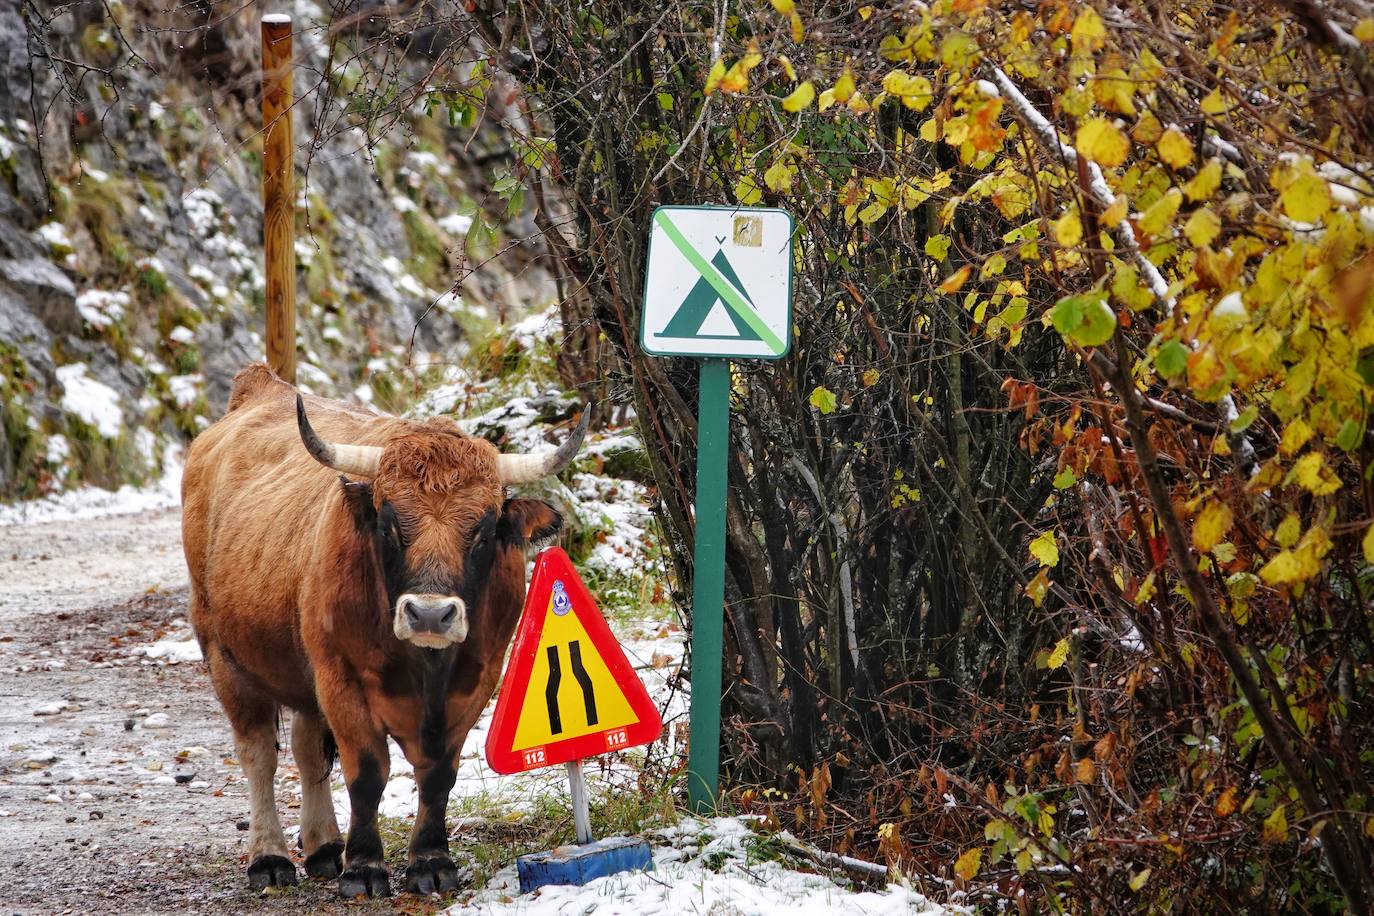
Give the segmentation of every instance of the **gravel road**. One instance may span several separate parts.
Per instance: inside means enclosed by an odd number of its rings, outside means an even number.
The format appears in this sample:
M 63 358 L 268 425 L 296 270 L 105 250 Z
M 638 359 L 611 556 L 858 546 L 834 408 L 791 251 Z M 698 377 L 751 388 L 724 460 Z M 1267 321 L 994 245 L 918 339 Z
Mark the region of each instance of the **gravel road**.
M 243 871 L 248 803 L 231 736 L 199 662 L 147 657 L 147 647 L 161 639 L 186 637 L 186 575 L 179 542 L 179 512 L 166 510 L 136 515 L 0 527 L 0 839 L 0 862 L 8 871 L 1 911 L 17 913 L 80 913 L 393 912 L 426 912 L 436 907 L 414 898 L 358 903 L 337 900 L 331 883 L 305 882 L 297 889 L 260 895 L 248 891 Z M 296 822 L 297 774 L 285 749 L 278 782 L 279 804 L 289 829 Z

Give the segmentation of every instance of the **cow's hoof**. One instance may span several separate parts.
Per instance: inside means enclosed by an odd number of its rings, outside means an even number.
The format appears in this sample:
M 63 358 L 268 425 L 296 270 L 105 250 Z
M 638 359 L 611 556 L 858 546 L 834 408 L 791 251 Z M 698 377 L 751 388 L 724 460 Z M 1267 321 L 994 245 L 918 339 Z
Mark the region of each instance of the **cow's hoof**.
M 308 877 L 318 879 L 331 879 L 340 875 L 342 868 L 343 843 L 339 841 L 333 841 L 322 844 L 305 859 L 304 868 Z
M 252 861 L 248 868 L 249 887 L 254 890 L 260 890 L 270 886 L 295 886 L 298 882 L 295 866 L 290 859 L 276 855 L 263 855 Z
M 339 877 L 338 882 L 339 895 L 346 897 L 366 896 L 371 897 L 389 897 L 391 893 L 389 874 L 384 867 L 376 865 L 358 865 L 347 868 Z
M 405 890 L 411 893 L 426 896 L 432 893 L 446 893 L 459 888 L 459 873 L 454 863 L 446 855 L 412 861 L 407 868 L 405 878 Z

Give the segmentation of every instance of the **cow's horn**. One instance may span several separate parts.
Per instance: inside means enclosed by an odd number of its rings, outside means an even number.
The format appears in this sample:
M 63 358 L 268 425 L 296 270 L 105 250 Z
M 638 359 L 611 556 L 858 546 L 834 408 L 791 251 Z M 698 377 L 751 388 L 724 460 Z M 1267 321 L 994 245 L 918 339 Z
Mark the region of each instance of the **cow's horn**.
M 581 420 L 568 439 L 555 451 L 538 454 L 498 454 L 498 467 L 503 485 L 517 484 L 531 482 L 558 474 L 570 464 L 579 450 L 588 427 L 593 406 L 589 403 L 583 409 Z
M 331 443 L 319 437 L 308 422 L 302 397 L 297 394 L 297 413 L 299 433 L 304 445 L 313 458 L 322 464 L 345 474 L 369 478 L 377 476 L 383 448 L 374 446 L 363 446 Z

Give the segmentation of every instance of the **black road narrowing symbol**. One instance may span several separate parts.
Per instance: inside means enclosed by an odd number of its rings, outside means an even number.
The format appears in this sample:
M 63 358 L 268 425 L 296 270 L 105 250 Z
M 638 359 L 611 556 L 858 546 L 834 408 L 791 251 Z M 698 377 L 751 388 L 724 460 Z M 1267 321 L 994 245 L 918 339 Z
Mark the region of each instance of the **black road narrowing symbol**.
M 549 645 L 546 650 L 549 667 L 549 677 L 545 692 L 546 703 L 548 710 L 551 734 L 556 735 L 563 731 L 558 701 L 558 691 L 561 680 L 561 663 L 557 645 Z M 583 665 L 580 649 L 580 640 L 572 640 L 568 647 L 572 672 L 582 691 L 588 726 L 597 726 L 598 720 L 593 681 Z
M 587 722 L 589 726 L 595 726 L 598 721 L 593 682 L 583 665 L 580 652 L 580 641 L 575 640 L 570 642 L 569 647 L 570 660 L 573 673 L 583 692 Z
M 561 677 L 561 666 L 557 646 L 551 645 L 546 648 L 550 672 L 545 694 L 549 714 L 551 734 L 558 735 L 562 730 L 562 726 L 558 703 L 558 690 Z

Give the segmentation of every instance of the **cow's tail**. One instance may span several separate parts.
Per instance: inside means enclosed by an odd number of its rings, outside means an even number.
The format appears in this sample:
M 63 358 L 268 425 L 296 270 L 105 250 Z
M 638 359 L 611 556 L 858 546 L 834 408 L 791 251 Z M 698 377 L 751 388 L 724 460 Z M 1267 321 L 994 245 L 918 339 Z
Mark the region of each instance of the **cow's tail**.
M 232 412 L 244 404 L 255 400 L 272 391 L 280 392 L 292 390 L 290 385 L 279 377 L 266 364 L 258 362 L 250 364 L 239 372 L 234 378 L 226 412 Z

